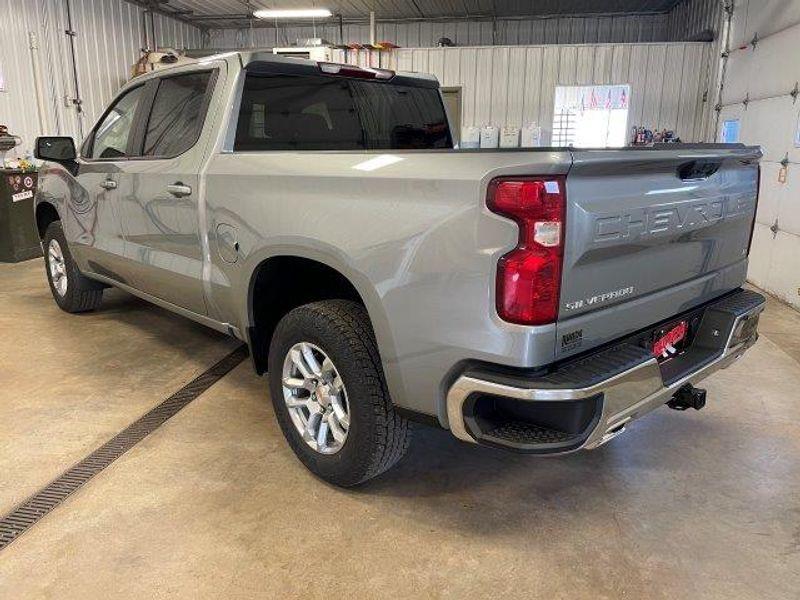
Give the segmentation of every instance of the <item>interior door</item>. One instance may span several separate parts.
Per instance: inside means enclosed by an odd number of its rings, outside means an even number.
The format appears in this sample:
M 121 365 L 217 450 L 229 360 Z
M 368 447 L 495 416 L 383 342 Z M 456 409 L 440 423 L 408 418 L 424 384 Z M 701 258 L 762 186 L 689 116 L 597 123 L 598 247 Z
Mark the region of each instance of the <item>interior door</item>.
M 119 201 L 120 191 L 131 185 L 126 173 L 126 166 L 135 150 L 134 140 L 136 125 L 144 106 L 144 86 L 138 86 L 128 90 L 119 96 L 103 116 L 88 137 L 83 147 L 76 177 L 78 185 L 74 187 L 64 225 L 72 252 L 81 270 L 106 276 L 123 283 L 129 283 L 133 269 L 126 255 L 126 241 L 122 230 Z
M 443 87 L 441 91 L 447 115 L 452 137 L 454 144 L 460 144 L 461 126 L 461 87 Z
M 198 202 L 199 173 L 204 157 L 204 144 L 201 137 L 205 117 L 218 70 L 172 74 L 151 81 L 152 106 L 142 132 L 142 155 L 125 167 L 131 179 L 131 189 L 120 197 L 123 224 L 128 256 L 137 264 L 136 287 L 148 294 L 199 314 L 207 314 L 203 286 L 203 250 Z

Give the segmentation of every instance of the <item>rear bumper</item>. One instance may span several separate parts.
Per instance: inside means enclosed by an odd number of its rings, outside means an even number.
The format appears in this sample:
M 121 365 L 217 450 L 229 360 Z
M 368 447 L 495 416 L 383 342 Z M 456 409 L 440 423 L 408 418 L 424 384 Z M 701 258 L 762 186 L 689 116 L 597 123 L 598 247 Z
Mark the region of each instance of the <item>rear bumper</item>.
M 629 423 L 667 402 L 686 384 L 694 384 L 738 359 L 758 339 L 757 324 L 765 303 L 764 297 L 752 291 L 740 290 L 698 310 L 686 313 L 688 319 L 697 319 L 697 327 L 691 344 L 682 355 L 662 365 L 653 356 L 641 336 L 631 336 L 607 348 L 559 367 L 551 373 L 535 376 L 483 367 L 465 371 L 451 386 L 447 395 L 447 408 L 450 430 L 461 440 L 539 454 L 553 454 L 598 447 L 621 433 Z

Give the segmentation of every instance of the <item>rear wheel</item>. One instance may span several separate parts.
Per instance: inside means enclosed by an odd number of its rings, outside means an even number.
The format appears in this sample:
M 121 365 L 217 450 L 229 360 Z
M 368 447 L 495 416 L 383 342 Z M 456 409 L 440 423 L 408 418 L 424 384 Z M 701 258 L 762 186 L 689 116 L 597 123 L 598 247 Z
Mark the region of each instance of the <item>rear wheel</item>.
M 80 273 L 69 251 L 60 221 L 55 221 L 48 226 L 44 237 L 43 244 L 46 272 L 52 295 L 60 308 L 68 313 L 76 313 L 88 311 L 98 307 L 102 299 L 103 285 L 87 278 Z
M 396 413 L 388 394 L 372 329 L 366 311 L 358 303 L 342 300 L 331 300 L 304 305 L 288 313 L 278 324 L 270 346 L 268 372 L 270 391 L 277 419 L 286 438 L 295 453 L 308 469 L 328 482 L 345 487 L 359 484 L 384 472 L 402 458 L 409 444 L 409 423 Z

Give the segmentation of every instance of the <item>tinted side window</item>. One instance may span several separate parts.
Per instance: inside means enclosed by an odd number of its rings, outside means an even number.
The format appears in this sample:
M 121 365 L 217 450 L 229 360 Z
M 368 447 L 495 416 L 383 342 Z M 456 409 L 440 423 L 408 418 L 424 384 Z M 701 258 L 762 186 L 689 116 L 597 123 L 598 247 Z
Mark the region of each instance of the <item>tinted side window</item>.
M 235 145 L 236 149 L 309 150 L 341 149 L 345 150 L 365 148 L 364 134 L 358 119 L 347 81 L 328 77 L 288 76 L 257 77 L 248 76 L 245 83 Z
M 127 155 L 127 148 L 132 128 L 135 112 L 142 96 L 144 86 L 140 86 L 129 91 L 114 104 L 96 130 L 91 145 L 91 158 L 99 158 L 108 159 L 124 157 Z
M 370 149 L 423 149 L 452 147 L 447 120 L 440 94 L 436 89 L 416 87 L 386 83 L 375 83 L 355 80 L 350 83 L 355 104 L 365 130 Z
M 338 150 L 436 148 L 452 146 L 443 105 L 438 90 L 383 82 L 371 82 L 323 76 L 261 76 L 249 74 L 245 81 L 235 143 L 235 150 Z
M 150 156 L 176 156 L 186 151 L 196 143 L 203 125 L 206 92 L 211 78 L 211 72 L 202 72 L 164 78 L 160 80 L 153 103 L 145 135 L 143 155 Z

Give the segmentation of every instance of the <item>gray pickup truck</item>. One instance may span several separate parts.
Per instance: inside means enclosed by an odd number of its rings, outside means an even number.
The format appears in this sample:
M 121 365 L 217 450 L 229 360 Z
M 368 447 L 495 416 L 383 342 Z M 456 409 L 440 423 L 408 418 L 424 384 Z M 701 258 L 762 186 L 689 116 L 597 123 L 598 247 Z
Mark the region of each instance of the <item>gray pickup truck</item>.
M 138 77 L 126 85 L 77 150 L 71 138 L 38 138 L 36 153 L 43 163 L 35 209 L 51 291 L 58 306 L 70 313 L 98 307 L 105 287 L 112 285 L 247 342 L 256 372 L 266 373 L 277 419 L 293 451 L 314 474 L 340 486 L 356 485 L 396 464 L 408 447 L 410 420 L 436 425 L 464 441 L 536 454 L 562 453 L 599 447 L 655 407 L 702 408 L 706 393 L 693 384 L 740 357 L 755 341 L 764 297 L 743 289 L 758 193 L 760 149 L 738 145 L 673 145 L 662 148 L 581 150 L 566 148 L 455 150 L 437 81 L 430 76 L 278 57 L 263 53 L 232 53 Z

